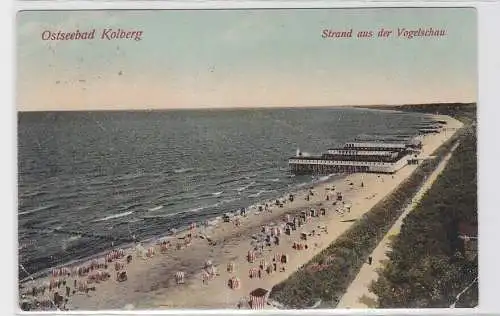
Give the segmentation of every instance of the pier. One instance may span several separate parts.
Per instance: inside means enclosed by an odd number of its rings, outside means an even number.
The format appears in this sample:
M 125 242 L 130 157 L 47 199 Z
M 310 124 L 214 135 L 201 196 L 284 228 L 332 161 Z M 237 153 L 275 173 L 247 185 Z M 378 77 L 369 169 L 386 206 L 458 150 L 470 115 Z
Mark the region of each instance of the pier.
M 406 143 L 363 142 L 356 142 L 346 143 L 343 148 L 331 149 L 328 150 L 320 156 L 306 156 L 299 152 L 293 157 L 289 158 L 289 168 L 291 173 L 298 174 L 319 174 L 369 172 L 378 173 L 393 174 L 409 163 L 414 164 L 421 147 L 421 142 L 417 137 Z

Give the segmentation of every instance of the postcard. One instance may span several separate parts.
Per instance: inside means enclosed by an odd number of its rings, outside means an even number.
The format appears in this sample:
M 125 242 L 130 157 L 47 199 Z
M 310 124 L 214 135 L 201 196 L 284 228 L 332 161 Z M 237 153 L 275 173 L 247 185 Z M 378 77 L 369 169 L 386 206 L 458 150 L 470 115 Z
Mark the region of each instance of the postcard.
M 19 11 L 16 18 L 18 189 L 18 250 L 19 308 L 24 311 L 70 311 L 204 309 L 470 308 L 478 305 L 477 143 L 476 138 L 477 67 L 477 20 L 475 8 L 333 8 L 327 9 L 276 9 Z

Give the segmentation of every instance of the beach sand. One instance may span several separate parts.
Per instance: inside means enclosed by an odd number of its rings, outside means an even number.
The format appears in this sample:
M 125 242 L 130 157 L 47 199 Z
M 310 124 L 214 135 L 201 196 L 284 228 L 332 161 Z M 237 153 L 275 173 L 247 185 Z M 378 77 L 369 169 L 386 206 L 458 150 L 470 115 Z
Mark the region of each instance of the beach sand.
M 113 264 L 108 268 L 112 279 L 96 285 L 96 291 L 71 295 L 66 306 L 71 310 L 100 310 L 193 308 L 206 309 L 214 309 L 235 308 L 243 297 L 248 297 L 250 292 L 259 287 L 269 290 L 278 283 L 284 280 L 331 243 L 377 203 L 393 190 L 416 169 L 417 165 L 408 165 L 393 175 L 365 174 L 357 173 L 315 185 L 309 201 L 305 199 L 309 192 L 309 188 L 294 193 L 295 201 L 285 203 L 282 207 L 274 206 L 270 208 L 271 212 L 249 212 L 246 217 L 241 217 L 241 224 L 238 228 L 232 223 L 220 223 L 209 231 L 203 232 L 218 244 L 210 247 L 206 239 L 195 238 L 190 246 L 181 250 L 171 249 L 161 254 L 157 245 L 156 255 L 151 258 L 143 259 L 134 254 L 133 261 L 125 266 L 129 278 L 124 282 L 116 282 Z M 270 263 L 276 253 L 286 253 L 289 257 L 285 272 L 263 273 L 262 278 L 249 279 L 249 269 L 258 267 L 260 258 L 256 259 L 254 263 L 247 263 L 247 253 L 251 248 L 252 235 L 259 233 L 263 225 L 283 222 L 285 214 L 298 215 L 301 210 L 326 208 L 326 216 L 313 217 L 290 235 L 281 235 L 279 246 L 264 247 L 264 258 Z M 452 136 L 463 124 L 451 117 L 435 115 L 435 120 L 446 120 L 447 124 L 441 133 L 426 135 L 423 139 L 423 148 L 420 157 L 425 158 Z M 351 205 L 350 211 L 341 215 L 335 211 L 339 206 L 334 206 L 332 201 L 326 201 L 326 189 L 335 187 L 335 192 L 342 192 L 344 201 Z M 300 232 L 319 231 L 318 226 L 326 227 L 328 233 L 320 232 L 307 240 L 308 250 L 293 250 L 292 246 L 294 242 L 300 242 Z M 206 283 L 202 282 L 202 270 L 207 259 L 218 266 L 219 275 Z M 239 277 L 241 285 L 239 289 L 230 289 L 227 284 L 232 276 Z M 176 285 L 175 274 L 178 270 L 186 273 L 186 284 Z M 231 261 L 235 263 L 235 270 L 232 274 L 226 271 L 226 266 Z M 36 283 L 47 282 L 48 278 L 35 280 Z M 32 286 L 32 280 L 23 284 L 28 288 Z M 203 228 L 197 228 L 198 233 L 202 233 Z M 71 285 L 74 278 L 69 277 Z

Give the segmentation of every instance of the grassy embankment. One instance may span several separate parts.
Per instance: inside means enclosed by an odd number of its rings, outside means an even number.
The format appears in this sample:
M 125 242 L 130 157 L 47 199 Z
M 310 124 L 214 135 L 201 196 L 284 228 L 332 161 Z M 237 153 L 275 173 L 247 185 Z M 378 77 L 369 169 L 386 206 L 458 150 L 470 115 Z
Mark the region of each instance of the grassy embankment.
M 470 134 L 469 128 L 464 128 L 434 152 L 434 159 L 424 161 L 411 176 L 402 183 L 399 187 L 377 204 L 334 242 L 309 262 L 284 281 L 274 287 L 271 292 L 270 298 L 279 302 L 290 308 L 304 308 L 312 305 L 318 300 L 322 300 L 322 307 L 335 307 L 351 282 L 352 282 L 369 255 L 401 214 L 405 207 L 411 200 L 413 196 L 454 144 L 459 140 Z M 410 108 L 404 106 L 397 109 L 409 111 L 425 111 L 415 105 Z M 425 112 L 435 114 L 436 110 L 432 106 Z M 449 114 L 449 110 L 439 114 Z M 469 126 L 471 121 L 463 121 Z M 465 118 L 473 116 L 465 114 Z M 455 110 L 456 113 L 464 114 Z

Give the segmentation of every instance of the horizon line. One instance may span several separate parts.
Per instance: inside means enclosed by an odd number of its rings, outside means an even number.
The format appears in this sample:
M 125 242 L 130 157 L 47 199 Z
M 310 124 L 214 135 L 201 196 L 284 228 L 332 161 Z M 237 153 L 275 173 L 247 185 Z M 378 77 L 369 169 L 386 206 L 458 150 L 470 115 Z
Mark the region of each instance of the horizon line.
M 16 110 L 17 113 L 53 112 L 149 112 L 172 111 L 193 111 L 197 110 L 218 111 L 244 110 L 265 109 L 308 109 L 331 108 L 368 108 L 372 109 L 378 107 L 392 107 L 396 108 L 406 106 L 418 105 L 422 106 L 441 105 L 476 105 L 477 101 L 472 102 L 436 102 L 416 103 L 394 104 L 348 105 L 314 105 L 308 106 L 304 105 L 298 106 L 274 106 L 272 105 L 266 106 L 218 107 L 190 107 L 168 108 L 164 108 L 120 109 L 121 108 L 113 109 L 91 109 L 87 110 L 83 109 L 56 109 L 46 110 L 42 109 L 38 110 Z

